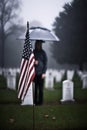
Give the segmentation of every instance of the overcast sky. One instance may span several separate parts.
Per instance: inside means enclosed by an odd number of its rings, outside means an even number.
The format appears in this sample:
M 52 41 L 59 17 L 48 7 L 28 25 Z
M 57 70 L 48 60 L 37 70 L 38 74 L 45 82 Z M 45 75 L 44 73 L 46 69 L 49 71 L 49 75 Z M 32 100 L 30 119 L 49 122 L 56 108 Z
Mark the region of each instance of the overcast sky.
M 52 29 L 52 25 L 56 16 L 58 16 L 59 12 L 63 10 L 62 6 L 63 7 L 65 3 L 73 1 L 71 0 L 22 0 L 22 6 L 21 15 L 23 19 L 24 24 L 26 24 L 27 21 L 31 22 L 34 21 L 39 21 L 42 25 L 43 26 L 49 28 L 47 29 Z

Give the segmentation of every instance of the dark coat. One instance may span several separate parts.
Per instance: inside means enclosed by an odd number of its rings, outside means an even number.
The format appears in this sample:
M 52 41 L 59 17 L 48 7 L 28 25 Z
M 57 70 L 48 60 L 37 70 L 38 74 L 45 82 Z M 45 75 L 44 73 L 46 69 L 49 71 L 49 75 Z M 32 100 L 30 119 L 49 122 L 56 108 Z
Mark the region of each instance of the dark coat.
M 47 56 L 44 50 L 42 49 L 39 51 L 35 49 L 34 52 L 35 60 L 39 61 L 38 62 L 38 65 L 35 65 L 36 75 L 40 75 L 46 72 L 47 68 Z

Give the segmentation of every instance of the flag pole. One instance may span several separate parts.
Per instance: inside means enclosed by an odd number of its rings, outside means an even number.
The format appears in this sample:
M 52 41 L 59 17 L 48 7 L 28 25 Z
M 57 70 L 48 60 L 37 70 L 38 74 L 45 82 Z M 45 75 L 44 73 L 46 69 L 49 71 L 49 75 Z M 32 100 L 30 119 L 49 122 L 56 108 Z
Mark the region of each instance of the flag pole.
M 35 108 L 34 99 L 34 95 L 35 85 L 33 81 L 32 85 L 33 83 L 32 88 L 33 86 L 33 130 L 35 130 Z
M 33 96 L 33 130 L 35 130 L 35 112 L 34 108 L 35 110 L 34 106 L 35 108 L 34 99 L 34 83 L 32 81 L 32 89 L 33 93 L 32 91 L 33 95 L 32 98 Z M 29 22 L 27 20 L 27 29 L 29 32 Z M 29 40 L 30 38 L 30 32 L 29 34 Z

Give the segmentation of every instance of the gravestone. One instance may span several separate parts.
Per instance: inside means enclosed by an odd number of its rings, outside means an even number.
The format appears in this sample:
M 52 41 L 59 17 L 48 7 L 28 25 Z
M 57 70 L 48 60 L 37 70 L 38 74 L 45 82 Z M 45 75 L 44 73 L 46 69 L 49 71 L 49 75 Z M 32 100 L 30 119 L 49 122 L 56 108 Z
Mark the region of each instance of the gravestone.
M 67 80 L 72 80 L 74 75 L 74 71 L 72 70 L 68 70 L 67 73 Z
M 73 82 L 69 80 L 65 80 L 64 82 L 63 80 L 62 93 L 62 97 L 61 102 L 68 101 L 74 101 L 73 96 L 73 91 L 74 93 L 73 89 L 74 85 L 73 87 Z
M 14 70 L 13 69 L 9 69 L 6 77 L 7 79 L 7 87 L 14 90 L 16 89 L 16 74 Z
M 83 89 L 87 88 L 87 74 L 84 74 L 82 77 L 82 87 Z
M 48 70 L 46 73 L 45 83 L 45 87 L 49 89 L 53 89 L 54 82 L 53 71 L 52 70 Z
M 61 82 L 62 78 L 62 72 L 57 70 L 54 70 L 53 73 L 53 77 L 55 78 L 55 82 Z
M 83 72 L 78 70 L 77 73 L 81 80 L 82 80 L 83 74 Z
M 21 105 L 33 105 L 33 88 L 32 84 L 33 86 L 32 82 L 31 84 L 26 95 L 24 99 L 24 102 L 23 100 Z

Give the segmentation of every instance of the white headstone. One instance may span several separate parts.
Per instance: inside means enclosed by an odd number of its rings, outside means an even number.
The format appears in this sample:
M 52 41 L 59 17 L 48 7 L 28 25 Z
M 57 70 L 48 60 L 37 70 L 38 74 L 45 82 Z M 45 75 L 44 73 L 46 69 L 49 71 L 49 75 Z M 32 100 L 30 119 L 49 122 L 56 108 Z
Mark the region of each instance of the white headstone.
M 53 89 L 54 82 L 53 71 L 52 70 L 48 70 L 46 73 L 45 83 L 45 87 L 51 89 Z
M 7 75 L 7 87 L 14 90 L 16 89 L 16 74 L 14 70 L 13 69 L 9 69 Z
M 60 82 L 62 79 L 62 72 L 60 71 L 55 70 L 53 71 L 53 75 L 54 77 L 56 82 Z
M 83 72 L 78 70 L 77 73 L 81 80 L 82 80 L 83 74 Z
M 82 76 L 82 82 L 83 82 L 82 86 L 83 90 L 85 88 L 87 88 L 87 74 L 86 74 Z
M 65 80 L 64 82 L 63 80 L 62 93 L 62 97 L 61 102 L 66 101 L 74 101 L 73 96 L 73 89 L 74 85 L 73 87 L 73 82 L 69 80 Z
M 24 99 L 24 102 L 23 100 L 21 105 L 33 105 L 33 90 L 32 86 L 33 88 L 32 82 L 31 84 L 26 95 Z
M 68 70 L 67 73 L 67 80 L 72 80 L 72 79 L 74 75 L 74 71 L 72 70 Z

